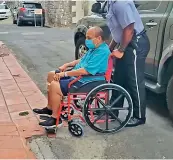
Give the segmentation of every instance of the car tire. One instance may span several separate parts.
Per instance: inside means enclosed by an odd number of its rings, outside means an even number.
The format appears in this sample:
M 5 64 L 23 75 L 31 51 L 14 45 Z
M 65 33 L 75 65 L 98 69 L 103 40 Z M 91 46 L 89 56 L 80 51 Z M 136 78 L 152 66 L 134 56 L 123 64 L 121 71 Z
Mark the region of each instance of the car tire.
M 167 105 L 169 111 L 170 117 L 173 121 L 173 76 L 172 76 L 169 81 L 168 83 L 166 95 Z
M 77 41 L 75 51 L 75 58 L 78 59 L 82 57 L 84 55 L 82 54 L 86 54 L 84 52 L 88 50 L 86 46 L 85 45 L 85 37 L 80 37 Z

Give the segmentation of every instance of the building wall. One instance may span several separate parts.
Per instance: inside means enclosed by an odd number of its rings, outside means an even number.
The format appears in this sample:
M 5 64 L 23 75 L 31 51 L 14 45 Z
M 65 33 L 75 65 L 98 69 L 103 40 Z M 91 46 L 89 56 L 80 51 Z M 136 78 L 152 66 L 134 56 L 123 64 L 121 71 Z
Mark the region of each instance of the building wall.
M 92 5 L 97 1 L 93 0 L 89 0 L 88 3 L 88 15 L 92 13 L 91 11 Z
M 72 13 L 73 17 L 72 18 L 72 22 L 73 24 L 78 23 L 76 22 L 85 16 L 90 15 L 91 13 L 91 8 L 93 3 L 95 3 L 95 0 L 71 0 L 75 3 L 74 4 L 72 7 Z
M 71 0 L 60 0 L 56 1 L 45 1 L 41 2 L 44 8 L 45 8 L 46 20 L 46 25 L 55 26 L 70 26 L 72 22 L 72 16 L 71 11 L 72 13 L 71 9 L 72 7 Z
M 36 2 L 36 1 L 40 2 L 45 10 L 46 18 L 46 25 L 53 26 L 69 26 L 73 24 L 77 23 L 77 21 L 87 15 L 91 14 L 91 7 L 94 2 L 95 4 L 95 0 L 50 0 L 52 1 L 46 0 L 41 1 L 35 0 L 33 1 Z M 15 0 L 17 1 L 7 1 L 10 7 L 18 6 L 19 2 L 19 1 Z

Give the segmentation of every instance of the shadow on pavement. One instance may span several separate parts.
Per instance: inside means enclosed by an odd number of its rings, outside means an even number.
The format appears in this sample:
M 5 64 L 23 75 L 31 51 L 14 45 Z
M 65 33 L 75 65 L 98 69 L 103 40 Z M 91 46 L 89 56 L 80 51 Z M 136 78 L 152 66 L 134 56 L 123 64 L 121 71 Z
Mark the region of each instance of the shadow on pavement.
M 0 18 L 0 21 L 3 21 L 9 19 L 7 18 Z
M 169 117 L 169 113 L 166 102 L 166 96 L 163 94 L 156 94 L 148 90 L 146 90 L 146 91 L 147 107 L 151 109 L 151 110 L 157 114 L 162 117 Z

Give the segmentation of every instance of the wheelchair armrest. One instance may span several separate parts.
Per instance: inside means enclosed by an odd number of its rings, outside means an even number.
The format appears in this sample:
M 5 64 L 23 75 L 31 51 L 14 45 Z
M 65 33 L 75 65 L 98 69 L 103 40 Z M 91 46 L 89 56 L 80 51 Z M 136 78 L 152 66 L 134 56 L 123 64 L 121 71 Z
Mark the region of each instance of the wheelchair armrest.
M 81 76 L 84 77 L 94 77 L 105 76 L 105 74 L 103 73 L 99 73 L 99 74 L 92 75 L 90 74 Z
M 78 77 L 73 80 L 68 84 L 68 88 L 70 88 L 72 84 L 73 84 L 82 78 L 82 76 L 80 76 Z
M 100 80 L 98 81 L 93 81 L 82 84 L 80 86 L 76 86 L 76 85 L 71 86 L 71 88 L 69 88 L 69 93 L 88 93 L 94 88 L 100 85 L 107 83 L 105 80 Z
M 83 75 L 76 78 L 74 80 L 69 83 L 68 88 L 70 88 L 72 84 L 73 84 L 78 81 L 83 77 L 94 77 L 105 76 L 105 74 L 99 73 L 101 74 L 91 75 L 92 74 L 87 75 Z

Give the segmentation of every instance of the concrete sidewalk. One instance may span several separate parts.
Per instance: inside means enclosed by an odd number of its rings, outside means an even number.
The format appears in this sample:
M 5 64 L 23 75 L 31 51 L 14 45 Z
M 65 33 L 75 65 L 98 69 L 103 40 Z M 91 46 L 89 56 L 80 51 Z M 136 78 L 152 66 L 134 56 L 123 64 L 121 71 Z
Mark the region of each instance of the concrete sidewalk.
M 0 41 L 0 159 L 36 159 L 35 155 L 31 152 L 27 144 L 27 139 L 34 135 L 44 135 L 45 131 L 38 124 L 39 120 L 37 116 L 32 113 L 32 109 L 36 107 L 41 108 L 46 105 L 47 101 L 45 97 L 24 70 L 23 70 L 10 50 Z

